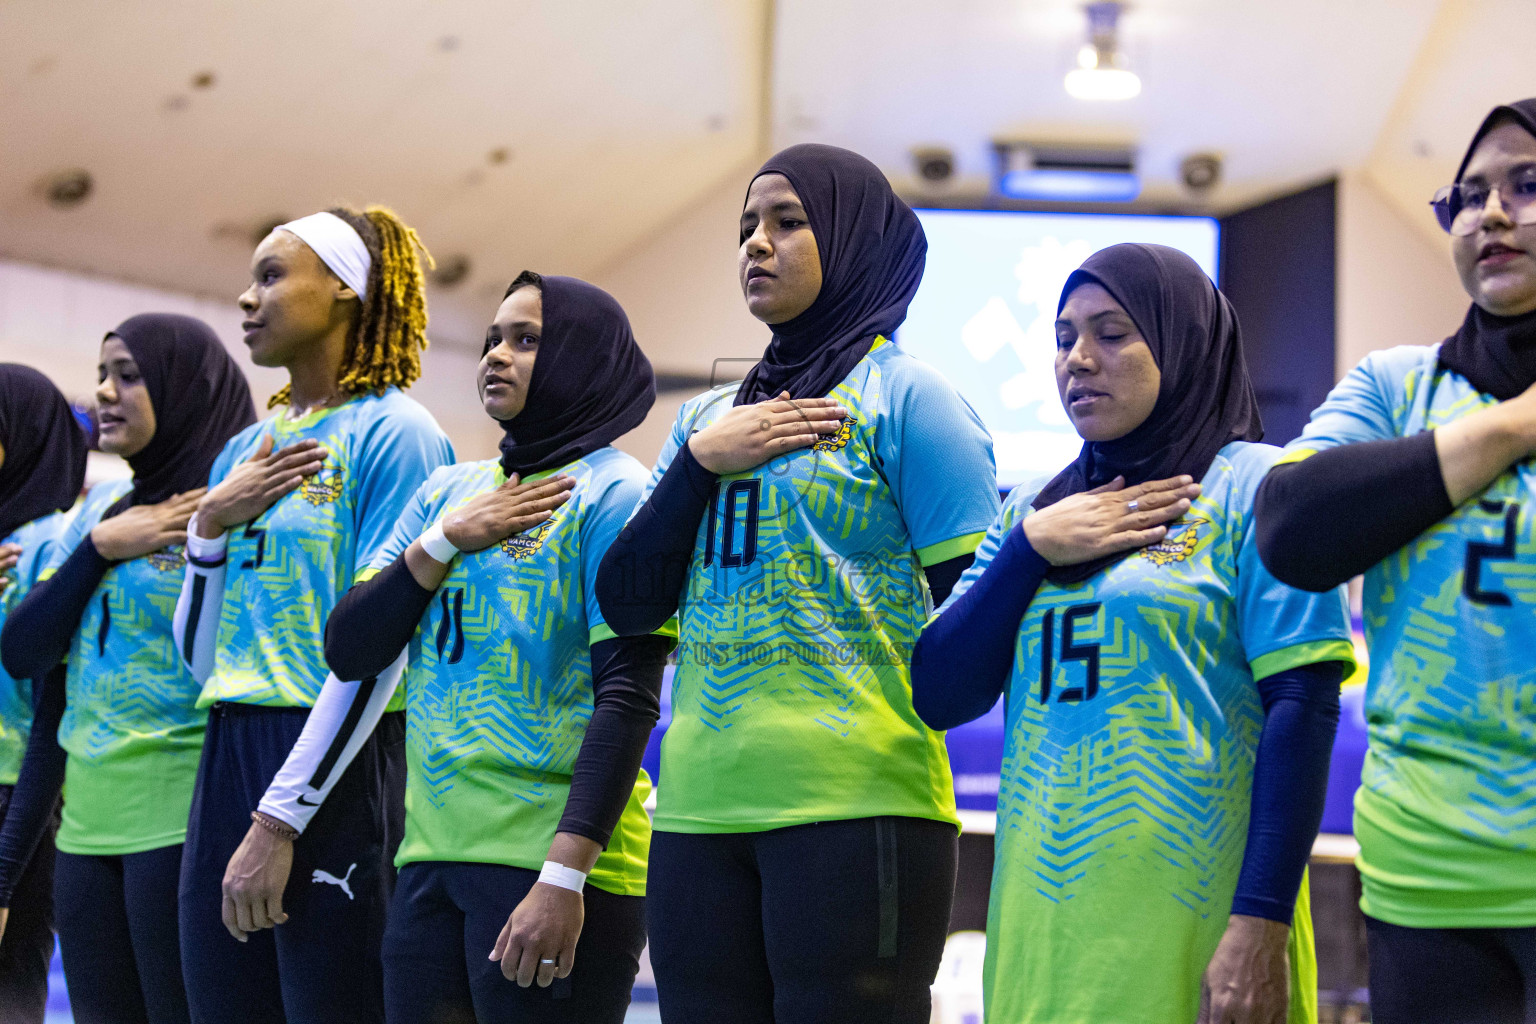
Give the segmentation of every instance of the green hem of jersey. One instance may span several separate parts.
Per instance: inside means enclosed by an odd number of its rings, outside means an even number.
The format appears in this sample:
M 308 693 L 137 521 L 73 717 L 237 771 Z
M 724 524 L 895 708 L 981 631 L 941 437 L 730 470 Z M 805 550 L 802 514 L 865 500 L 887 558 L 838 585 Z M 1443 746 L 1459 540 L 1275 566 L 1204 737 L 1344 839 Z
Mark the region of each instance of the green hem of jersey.
M 374 568 L 370 566 L 365 568 L 357 573 L 353 581 L 354 585 L 360 584 L 370 579 L 379 574 L 383 570 Z
M 206 683 L 194 706 L 199 710 L 208 708 L 217 703 L 229 703 L 257 707 L 280 708 L 313 708 L 313 703 L 295 703 L 287 701 L 279 694 L 272 694 L 273 686 L 259 692 L 255 691 L 232 695 L 208 693 Z M 396 707 L 396 701 L 403 700 L 402 691 L 398 691 L 385 711 L 401 710 L 403 703 Z M 265 699 L 269 694 L 275 699 Z
M 675 648 L 679 635 L 679 627 L 677 619 L 673 617 L 649 635 L 658 636 L 670 641 Z M 617 634 L 605 623 L 601 623 L 589 629 L 589 645 L 594 645 L 601 641 L 618 638 Z
M 1423 902 L 1402 902 L 1386 897 L 1362 876 L 1361 911 L 1371 917 L 1399 927 L 1420 928 L 1536 928 L 1536 895 L 1512 906 L 1507 900 L 1461 891 L 1435 894 L 1440 906 L 1425 906 Z
M 1284 451 L 1271 467 L 1300 462 L 1316 454 L 1316 450 L 1301 448 Z
M 469 863 L 490 864 L 515 868 L 522 870 L 539 871 L 542 867 L 542 861 L 536 866 L 501 861 L 497 862 L 447 856 L 409 856 L 399 855 L 395 860 L 395 868 L 400 869 L 410 864 L 453 863 Z M 646 884 L 644 879 L 625 885 L 617 886 L 600 881 L 589 875 L 587 885 L 615 895 L 626 896 L 646 896 Z
M 889 816 L 910 817 L 944 822 L 960 830 L 962 826 L 957 814 L 935 814 L 931 808 L 924 812 L 908 810 L 889 810 L 879 814 L 842 812 L 814 815 L 801 814 L 768 821 L 736 822 L 722 822 L 656 813 L 652 815 L 652 832 L 669 832 L 685 834 L 741 834 L 765 832 L 783 828 L 828 821 L 859 820 L 864 818 Z
M 91 843 L 75 843 L 62 828 L 54 839 L 57 850 L 74 855 L 89 856 L 121 856 L 145 852 L 182 844 L 186 841 L 186 829 L 150 837 L 119 842 Z
M 1354 647 L 1350 641 L 1337 639 L 1300 643 L 1259 656 L 1249 664 L 1255 682 L 1285 671 L 1302 666 L 1326 662 L 1341 662 L 1347 666 L 1346 677 L 1357 668 Z
M 962 556 L 975 553 L 985 536 L 984 531 L 954 538 L 916 550 L 916 554 L 922 567 L 927 567 Z
M 1491 848 L 1479 841 L 1447 831 L 1443 824 L 1362 785 L 1355 798 L 1354 832 L 1362 850 L 1356 861 L 1362 884 L 1361 909 L 1372 917 L 1402 927 L 1439 928 L 1536 928 L 1536 883 L 1530 867 L 1536 864 L 1536 852 Z

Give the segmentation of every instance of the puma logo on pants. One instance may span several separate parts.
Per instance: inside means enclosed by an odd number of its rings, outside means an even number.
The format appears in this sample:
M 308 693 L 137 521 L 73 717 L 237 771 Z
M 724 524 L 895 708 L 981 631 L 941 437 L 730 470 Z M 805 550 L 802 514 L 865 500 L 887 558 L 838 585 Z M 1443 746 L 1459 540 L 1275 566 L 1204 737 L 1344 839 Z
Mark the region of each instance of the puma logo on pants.
M 342 877 L 338 877 L 322 869 L 317 869 L 312 872 L 312 883 L 323 883 L 336 885 L 344 891 L 350 901 L 355 898 L 349 884 L 349 877 L 358 864 L 353 863 Z

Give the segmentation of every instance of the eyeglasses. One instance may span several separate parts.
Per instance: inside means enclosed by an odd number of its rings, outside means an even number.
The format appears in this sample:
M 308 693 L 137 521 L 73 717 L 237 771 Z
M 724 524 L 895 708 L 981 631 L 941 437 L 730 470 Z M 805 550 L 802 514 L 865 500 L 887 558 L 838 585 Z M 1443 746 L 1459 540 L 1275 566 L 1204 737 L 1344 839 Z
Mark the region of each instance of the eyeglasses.
M 1496 191 L 1503 210 L 1516 225 L 1536 225 L 1536 164 L 1515 168 L 1496 185 L 1480 180 L 1463 182 L 1443 187 L 1436 192 L 1430 204 L 1442 229 L 1455 236 L 1469 236 L 1477 231 L 1482 222 L 1488 201 Z

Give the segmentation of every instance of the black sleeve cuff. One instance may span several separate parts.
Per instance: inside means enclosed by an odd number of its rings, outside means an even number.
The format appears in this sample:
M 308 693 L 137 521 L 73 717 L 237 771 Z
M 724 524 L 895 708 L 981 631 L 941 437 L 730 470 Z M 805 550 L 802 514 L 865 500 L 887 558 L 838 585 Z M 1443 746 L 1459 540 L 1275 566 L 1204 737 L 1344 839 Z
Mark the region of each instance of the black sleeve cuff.
M 42 675 L 65 658 L 76 630 L 93 594 L 113 564 L 98 553 L 88 533 L 52 577 L 35 585 L 8 615 L 0 640 L 0 662 L 8 674 L 17 679 L 32 678 Z
M 1401 438 L 1364 442 L 1328 449 L 1298 462 L 1275 466 L 1262 482 L 1255 501 L 1256 539 L 1262 562 L 1279 581 L 1301 589 L 1320 593 L 1347 582 L 1409 543 L 1453 511 L 1440 468 L 1433 431 Z
M 402 555 L 372 578 L 351 588 L 338 602 L 327 621 L 325 631 L 325 656 L 329 669 L 342 681 L 357 681 L 377 676 L 391 665 L 410 641 L 434 594 L 417 583 Z
M 632 793 L 650 733 L 659 718 L 660 687 L 670 641 L 657 635 L 602 640 L 592 646 L 594 712 L 588 725 L 574 767 L 569 795 L 557 831 L 585 836 L 606 847 Z
M 719 477 L 699 465 L 686 443 L 678 452 L 650 496 L 616 538 L 602 559 L 596 583 L 597 598 L 607 624 L 618 636 L 641 636 L 653 633 L 678 611 L 694 552 L 699 525 L 707 509 Z

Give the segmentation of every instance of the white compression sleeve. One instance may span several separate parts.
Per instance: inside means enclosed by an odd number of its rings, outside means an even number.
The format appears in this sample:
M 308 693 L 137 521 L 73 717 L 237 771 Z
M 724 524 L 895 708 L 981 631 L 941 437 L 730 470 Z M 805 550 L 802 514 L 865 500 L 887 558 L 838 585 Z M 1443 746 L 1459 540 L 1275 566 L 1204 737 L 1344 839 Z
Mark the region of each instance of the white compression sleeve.
M 213 671 L 216 637 L 225 586 L 227 533 L 211 541 L 195 534 L 195 516 L 189 525 L 185 549 L 186 574 L 173 616 L 173 638 L 182 659 L 195 679 L 204 684 Z
M 347 683 L 330 673 L 297 741 L 259 803 L 257 809 L 302 831 L 368 738 L 372 735 L 399 683 L 407 663 L 407 653 L 403 651 L 378 677 Z

